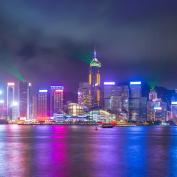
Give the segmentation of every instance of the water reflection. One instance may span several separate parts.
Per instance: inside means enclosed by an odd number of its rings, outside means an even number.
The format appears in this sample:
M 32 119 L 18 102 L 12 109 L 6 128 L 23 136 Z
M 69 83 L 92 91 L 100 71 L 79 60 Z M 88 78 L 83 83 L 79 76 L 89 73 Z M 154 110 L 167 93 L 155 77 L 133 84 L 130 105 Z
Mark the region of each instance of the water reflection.
M 168 177 L 177 176 L 177 127 L 127 127 L 108 129 L 100 129 L 97 131 L 92 127 L 66 126 L 28 126 L 6 125 L 0 125 L 0 176 L 7 177 L 11 176 L 16 177 L 26 177 L 30 176 L 35 177 L 54 177 L 58 176 L 65 177 L 144 177 L 148 176 L 155 177 Z

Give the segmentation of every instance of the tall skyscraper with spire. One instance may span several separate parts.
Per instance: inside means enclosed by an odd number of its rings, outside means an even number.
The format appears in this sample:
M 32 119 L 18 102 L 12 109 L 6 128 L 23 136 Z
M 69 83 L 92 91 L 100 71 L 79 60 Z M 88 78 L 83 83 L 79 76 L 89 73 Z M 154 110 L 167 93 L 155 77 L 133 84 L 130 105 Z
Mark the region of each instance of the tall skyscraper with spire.
M 100 60 L 99 62 L 96 55 L 96 51 L 94 48 L 94 55 L 92 60 L 90 64 L 89 77 L 90 92 L 89 94 L 91 95 L 92 101 L 92 106 L 93 108 L 97 108 L 101 106 L 101 82 L 100 71 L 101 65 Z

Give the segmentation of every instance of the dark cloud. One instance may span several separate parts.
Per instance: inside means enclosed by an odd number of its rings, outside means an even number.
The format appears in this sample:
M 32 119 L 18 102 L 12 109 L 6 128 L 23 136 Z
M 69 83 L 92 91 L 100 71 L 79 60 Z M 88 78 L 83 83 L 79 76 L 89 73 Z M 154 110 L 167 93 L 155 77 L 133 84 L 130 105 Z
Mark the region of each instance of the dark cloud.
M 14 65 L 25 78 L 32 80 L 37 87 L 47 84 L 57 82 L 64 84 L 68 90 L 76 90 L 79 81 L 87 80 L 88 64 L 92 49 L 95 45 L 98 52 L 98 56 L 103 64 L 103 79 L 107 79 L 111 78 L 119 81 L 137 78 L 141 78 L 150 82 L 155 80 L 157 84 L 169 87 L 177 87 L 175 80 L 177 61 L 177 2 L 172 0 L 137 0 L 133 1 L 129 0 L 108 0 L 89 0 L 78 0 L 74 1 L 68 0 L 29 0 L 0 1 L 0 36 L 1 56 L 7 56 L 3 53 L 8 53 L 11 59 L 8 66 L 14 68 Z M 11 77 L 13 72 L 11 72 L 5 67 L 0 71 L 2 80 Z M 1 57 L 2 61 L 7 57 Z M 8 72 L 9 76 L 5 77 Z

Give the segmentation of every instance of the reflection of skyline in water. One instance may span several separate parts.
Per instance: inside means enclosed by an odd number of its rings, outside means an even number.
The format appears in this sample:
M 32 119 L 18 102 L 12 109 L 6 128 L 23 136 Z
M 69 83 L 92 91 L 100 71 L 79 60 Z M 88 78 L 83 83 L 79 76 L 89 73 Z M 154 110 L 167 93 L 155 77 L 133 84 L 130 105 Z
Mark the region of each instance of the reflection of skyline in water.
M 0 125 L 0 176 L 7 177 L 11 176 L 16 177 L 41 176 L 54 177 L 58 176 L 65 177 L 137 177 L 145 176 L 160 177 L 168 177 L 177 176 L 177 127 L 124 127 L 109 129 L 103 129 L 101 128 L 96 132 L 93 127 L 67 126 L 29 126 L 7 125 Z

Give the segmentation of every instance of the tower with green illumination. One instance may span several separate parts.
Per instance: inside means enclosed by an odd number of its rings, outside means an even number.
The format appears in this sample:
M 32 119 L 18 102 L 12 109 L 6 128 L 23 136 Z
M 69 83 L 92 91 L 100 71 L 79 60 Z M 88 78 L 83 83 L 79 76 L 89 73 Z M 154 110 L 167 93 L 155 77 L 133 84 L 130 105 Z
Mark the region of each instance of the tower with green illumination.
M 97 58 L 96 54 L 96 50 L 94 50 L 94 55 L 92 60 L 90 64 L 89 75 L 89 81 L 90 89 L 89 94 L 91 95 L 92 101 L 92 108 L 99 108 L 101 105 L 101 81 L 100 70 L 101 66 L 102 66 L 100 62 Z

